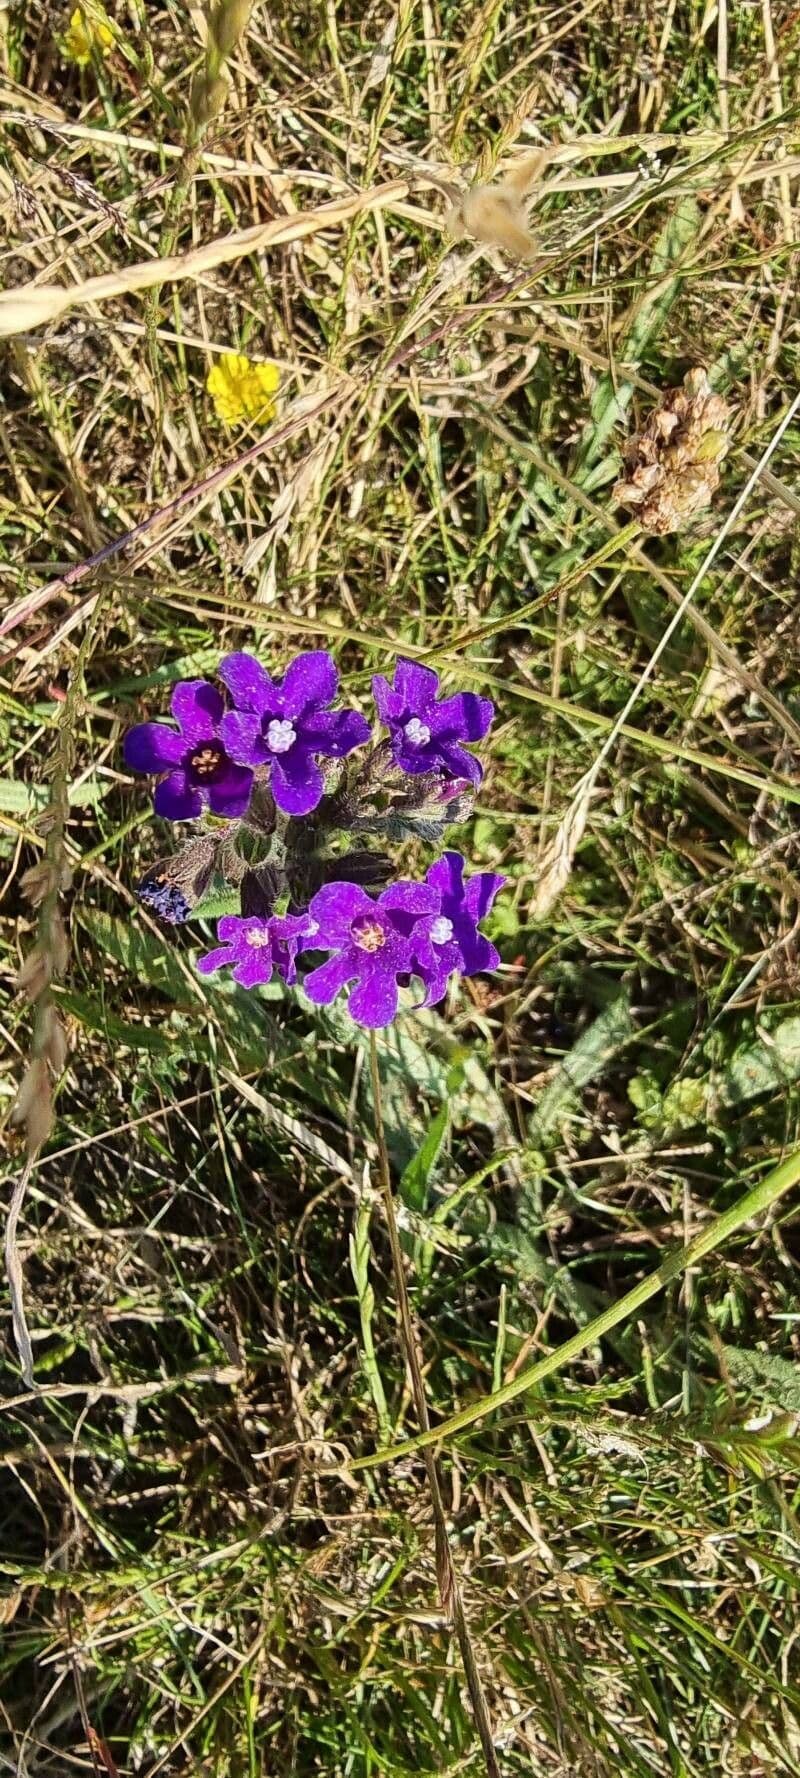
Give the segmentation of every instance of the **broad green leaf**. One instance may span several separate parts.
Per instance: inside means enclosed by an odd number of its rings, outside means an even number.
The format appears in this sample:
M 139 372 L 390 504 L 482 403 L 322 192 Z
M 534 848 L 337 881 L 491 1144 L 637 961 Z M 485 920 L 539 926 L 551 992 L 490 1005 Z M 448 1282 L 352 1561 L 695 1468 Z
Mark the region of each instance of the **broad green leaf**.
M 698 1076 L 681 1077 L 666 1088 L 659 1106 L 654 1096 L 648 1105 L 640 1104 L 643 1125 L 662 1133 L 666 1130 L 682 1130 L 717 1121 L 722 1112 L 745 1104 L 765 1094 L 779 1092 L 800 1080 L 800 1018 L 794 1017 L 783 1021 L 751 1043 L 740 1047 L 723 1068 Z
M 114 1050 L 129 1049 L 148 1052 L 155 1055 L 173 1056 L 174 1051 L 174 1036 L 167 1019 L 159 1026 L 137 1025 L 119 1017 L 103 1002 L 86 993 L 63 991 L 59 995 L 60 1004 L 86 1029 L 100 1033 Z
M 800 1018 L 794 1017 L 785 1020 L 746 1049 L 737 1051 L 722 1073 L 714 1077 L 710 1087 L 711 1107 L 733 1107 L 771 1091 L 777 1091 L 800 1078 Z

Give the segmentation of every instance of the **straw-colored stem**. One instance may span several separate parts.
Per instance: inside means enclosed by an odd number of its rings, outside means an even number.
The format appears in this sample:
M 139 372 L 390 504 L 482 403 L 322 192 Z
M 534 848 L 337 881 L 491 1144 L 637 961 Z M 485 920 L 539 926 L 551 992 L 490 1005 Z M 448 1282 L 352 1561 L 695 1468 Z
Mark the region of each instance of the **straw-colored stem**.
M 437 1574 L 442 1605 L 454 1626 L 464 1668 L 467 1686 L 489 1778 L 501 1778 L 488 1706 L 471 1638 L 449 1542 L 438 1461 L 430 1446 L 438 1435 L 431 1428 L 416 1329 L 406 1283 L 404 1258 L 397 1224 L 383 1120 L 380 1076 L 375 1032 L 370 1032 L 370 1061 L 372 1090 L 375 1112 L 380 1176 L 392 1261 L 402 1342 L 411 1383 L 433 1513 Z

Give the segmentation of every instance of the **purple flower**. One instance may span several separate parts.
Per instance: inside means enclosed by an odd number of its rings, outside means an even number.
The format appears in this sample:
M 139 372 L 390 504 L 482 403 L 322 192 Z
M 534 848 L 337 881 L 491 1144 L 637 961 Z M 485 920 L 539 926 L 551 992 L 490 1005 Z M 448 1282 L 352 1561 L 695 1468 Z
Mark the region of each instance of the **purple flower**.
M 438 904 L 434 914 L 418 921 L 413 932 L 414 973 L 420 976 L 426 987 L 424 1005 L 429 1006 L 443 998 L 451 974 L 455 972 L 465 975 L 495 969 L 501 960 L 497 949 L 478 929 L 480 920 L 489 912 L 495 897 L 506 881 L 504 876 L 493 873 L 478 873 L 463 883 L 464 859 L 457 853 L 448 851 L 429 868 L 426 877 L 426 884 L 437 893 Z
M 142 723 L 129 731 L 124 740 L 125 763 L 141 773 L 165 774 L 155 789 L 154 806 L 158 814 L 171 821 L 196 819 L 207 806 L 217 815 L 235 819 L 247 810 L 253 778 L 252 770 L 234 762 L 221 737 L 224 705 L 219 691 L 204 679 L 178 683 L 172 693 L 171 712 L 178 725 L 177 730 L 163 722 Z
M 220 674 L 232 694 L 236 709 L 224 716 L 220 731 L 231 757 L 250 767 L 269 766 L 274 801 L 287 814 L 298 816 L 310 813 L 321 802 L 325 779 L 317 762 L 320 757 L 342 758 L 369 738 L 370 728 L 363 716 L 354 710 L 330 711 L 329 707 L 337 693 L 338 675 L 331 656 L 323 650 L 300 654 L 290 664 L 281 682 L 275 682 L 257 658 L 245 652 L 230 655 L 220 665 Z
M 197 967 L 201 974 L 209 974 L 228 965 L 233 965 L 233 979 L 242 987 L 249 988 L 268 983 L 275 971 L 291 984 L 296 978 L 295 960 L 301 939 L 312 930 L 313 923 L 307 913 L 300 916 L 274 916 L 270 918 L 225 916 L 217 923 L 217 938 L 224 942 L 198 959 Z
M 382 1027 L 390 1023 L 398 1010 L 398 977 L 409 977 L 414 967 L 411 935 L 419 918 L 437 912 L 439 897 L 434 887 L 403 880 L 389 887 L 376 899 L 370 898 L 360 886 L 348 883 L 326 884 L 313 898 L 308 910 L 318 929 L 303 942 L 303 949 L 327 949 L 333 953 L 324 963 L 310 972 L 303 985 L 311 1001 L 328 1005 L 344 985 L 355 982 L 348 1004 L 352 1018 L 366 1027 Z
M 475 785 L 480 784 L 483 769 L 480 763 L 461 743 L 480 741 L 486 734 L 495 713 L 492 702 L 471 692 L 459 693 L 448 698 L 438 698 L 439 676 L 431 669 L 405 659 L 398 659 L 392 686 L 381 674 L 373 677 L 373 691 L 379 716 L 390 731 L 392 754 L 396 764 L 409 774 L 437 772 L 451 779 L 467 779 Z

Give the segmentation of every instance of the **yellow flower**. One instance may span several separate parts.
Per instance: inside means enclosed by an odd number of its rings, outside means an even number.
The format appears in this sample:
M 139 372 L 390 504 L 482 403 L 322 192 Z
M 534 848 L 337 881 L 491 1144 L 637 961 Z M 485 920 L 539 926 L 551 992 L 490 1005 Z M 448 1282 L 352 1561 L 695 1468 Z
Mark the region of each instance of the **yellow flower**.
M 91 14 L 79 5 L 72 13 L 64 40 L 63 48 L 66 59 L 79 66 L 89 66 L 95 54 L 103 57 L 107 56 L 114 43 L 114 34 L 109 26 L 98 13 Z
M 244 354 L 226 353 L 221 356 L 206 377 L 206 390 L 212 398 L 217 416 L 228 426 L 247 421 L 266 423 L 275 415 L 274 396 L 278 390 L 280 379 L 277 366 L 272 363 L 252 363 Z

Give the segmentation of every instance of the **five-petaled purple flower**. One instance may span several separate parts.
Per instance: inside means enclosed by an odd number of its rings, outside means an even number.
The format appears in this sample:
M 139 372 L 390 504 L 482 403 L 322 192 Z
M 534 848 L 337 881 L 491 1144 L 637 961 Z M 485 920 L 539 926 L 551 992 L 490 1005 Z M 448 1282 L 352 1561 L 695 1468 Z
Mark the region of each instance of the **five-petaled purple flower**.
M 367 1027 L 383 1027 L 394 1019 L 398 1004 L 398 978 L 407 978 L 414 969 L 412 934 L 418 917 L 436 913 L 439 899 L 437 891 L 422 883 L 399 881 L 373 900 L 359 885 L 332 882 L 319 890 L 309 903 L 309 912 L 318 929 L 303 941 L 303 949 L 329 949 L 333 954 L 306 977 L 303 984 L 309 998 L 319 1004 L 329 1004 L 346 984 L 355 982 L 348 1004 L 352 1019 Z
M 231 757 L 247 767 L 270 767 L 271 790 L 276 804 L 290 816 L 306 815 L 316 808 L 324 793 L 324 777 L 317 760 L 321 757 L 342 758 L 369 738 L 370 729 L 364 717 L 354 710 L 331 711 L 329 707 L 337 693 L 338 675 L 332 659 L 326 651 L 312 651 L 295 657 L 281 681 L 276 683 L 260 662 L 247 652 L 234 653 L 222 661 L 219 671 L 237 707 L 224 716 L 221 727 L 222 739 Z
M 381 674 L 373 677 L 373 691 L 379 716 L 390 731 L 392 755 L 396 764 L 408 774 L 437 772 L 449 778 L 467 779 L 476 785 L 480 783 L 483 769 L 479 761 L 465 749 L 463 743 L 479 741 L 486 735 L 494 715 L 493 702 L 472 692 L 462 692 L 447 698 L 438 698 L 439 676 L 430 668 L 405 659 L 398 659 L 392 685 Z
M 249 802 L 254 772 L 244 763 L 234 762 L 221 737 L 224 701 L 215 687 L 203 679 L 178 683 L 172 693 L 171 710 L 179 728 L 175 729 L 163 722 L 140 723 L 125 735 L 124 758 L 135 771 L 165 775 L 155 789 L 154 806 L 156 813 L 172 821 L 196 819 L 208 806 L 215 815 L 236 819 L 244 814 Z
M 301 941 L 313 930 L 313 921 L 307 913 L 299 916 L 273 916 L 269 918 L 224 916 L 217 923 L 217 937 L 222 943 L 198 959 L 197 966 L 200 973 L 209 974 L 228 965 L 233 965 L 233 980 L 246 989 L 269 983 L 274 970 L 290 984 L 296 980 L 295 960 Z
M 421 919 L 415 924 L 412 939 L 414 973 L 421 977 L 426 989 L 423 1005 L 430 1006 L 443 998 L 451 973 L 467 975 L 495 969 L 501 960 L 497 949 L 478 929 L 480 920 L 488 913 L 496 896 L 506 881 L 505 876 L 488 872 L 475 874 L 464 884 L 464 859 L 459 853 L 447 851 L 427 871 L 426 884 L 436 892 L 438 905 L 434 914 Z

